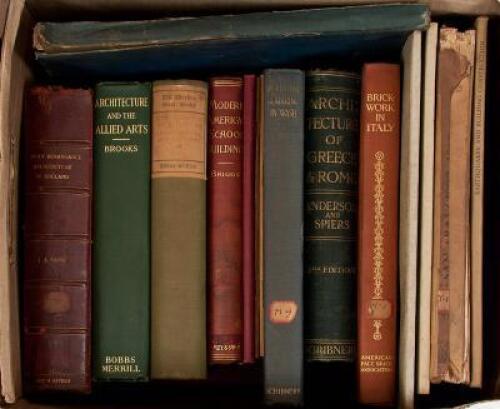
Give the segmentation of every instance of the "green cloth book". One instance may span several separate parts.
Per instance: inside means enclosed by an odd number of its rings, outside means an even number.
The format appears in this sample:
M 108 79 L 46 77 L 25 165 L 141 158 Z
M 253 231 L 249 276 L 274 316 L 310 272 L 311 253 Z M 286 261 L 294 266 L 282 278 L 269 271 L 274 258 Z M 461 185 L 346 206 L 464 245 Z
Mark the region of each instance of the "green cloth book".
M 387 4 L 350 7 L 327 7 L 314 9 L 270 11 L 238 14 L 192 17 L 178 17 L 141 21 L 110 21 L 40 22 L 34 27 L 33 42 L 36 57 L 49 76 L 60 78 L 73 78 L 75 70 L 82 72 L 89 78 L 118 77 L 129 78 L 137 75 L 157 77 L 174 74 L 180 76 L 187 72 L 201 74 L 217 72 L 239 72 L 258 71 L 271 67 L 304 65 L 311 61 L 349 58 L 353 55 L 370 56 L 383 45 L 385 52 L 398 52 L 409 34 L 415 30 L 424 30 L 428 26 L 430 18 L 427 6 L 419 4 Z
M 96 381 L 143 381 L 149 378 L 150 301 L 150 149 L 151 83 L 124 82 L 120 83 L 100 83 L 96 86 L 94 144 L 94 232 L 93 263 L 93 376 Z
M 205 82 L 189 80 L 154 81 L 153 88 L 152 134 L 152 165 L 151 170 L 152 198 L 152 228 L 151 347 L 151 379 L 204 379 L 207 373 L 206 304 L 206 143 L 208 88 Z

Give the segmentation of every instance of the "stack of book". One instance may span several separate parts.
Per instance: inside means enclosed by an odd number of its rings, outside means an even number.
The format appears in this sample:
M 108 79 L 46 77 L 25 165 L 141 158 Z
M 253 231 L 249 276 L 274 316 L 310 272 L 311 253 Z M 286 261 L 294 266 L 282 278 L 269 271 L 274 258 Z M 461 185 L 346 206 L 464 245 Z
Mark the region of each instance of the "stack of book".
M 304 386 L 312 376 L 342 377 L 341 401 L 412 408 L 416 394 L 429 394 L 431 383 L 456 383 L 478 388 L 483 385 L 483 238 L 484 132 L 487 18 L 477 18 L 475 28 L 463 31 L 429 22 L 428 8 L 421 5 L 379 5 L 143 21 L 38 23 L 33 34 L 35 57 L 52 85 L 34 84 L 26 91 L 23 116 L 22 251 L 23 381 L 27 394 L 34 396 L 56 392 L 91 393 L 93 383 L 206 380 L 219 365 L 243 366 L 263 364 L 266 403 L 304 404 Z M 423 61 L 420 30 L 426 30 Z
M 25 117 L 26 177 L 24 231 L 24 307 L 25 382 L 30 391 L 63 390 L 90 391 L 92 380 L 204 379 L 207 375 L 207 365 L 249 363 L 264 356 L 267 394 L 270 399 L 300 401 L 302 393 L 303 310 L 306 314 L 306 356 L 312 361 L 356 361 L 356 246 L 359 241 L 360 254 L 379 254 L 378 259 L 360 257 L 360 301 L 359 339 L 380 338 L 384 342 L 359 344 L 361 386 L 368 385 L 382 362 L 388 391 L 379 382 L 375 399 L 388 403 L 395 400 L 396 348 L 397 195 L 398 185 L 400 93 L 400 65 L 371 63 L 364 66 L 362 77 L 355 73 L 330 70 L 304 72 L 296 69 L 269 69 L 256 79 L 256 75 L 213 77 L 208 83 L 198 80 L 164 80 L 151 83 L 99 82 L 93 90 L 47 86 L 32 86 L 27 94 Z M 303 247 L 305 256 L 306 294 L 302 299 Z M 360 166 L 361 206 L 358 212 L 358 162 Z M 372 284 L 371 271 L 378 269 L 378 291 Z M 370 392 L 361 391 L 362 398 L 371 401 Z M 257 111 L 257 93 L 263 102 Z M 379 323 L 372 335 L 371 322 Z M 373 290 L 380 296 L 372 301 Z
M 483 225 L 485 96 L 487 33 L 487 18 L 477 18 L 475 28 L 463 31 L 433 23 L 427 33 L 424 111 L 422 149 L 422 186 L 420 230 L 419 356 L 417 385 L 420 393 L 429 393 L 430 384 L 445 383 L 462 384 L 477 388 L 483 385 Z

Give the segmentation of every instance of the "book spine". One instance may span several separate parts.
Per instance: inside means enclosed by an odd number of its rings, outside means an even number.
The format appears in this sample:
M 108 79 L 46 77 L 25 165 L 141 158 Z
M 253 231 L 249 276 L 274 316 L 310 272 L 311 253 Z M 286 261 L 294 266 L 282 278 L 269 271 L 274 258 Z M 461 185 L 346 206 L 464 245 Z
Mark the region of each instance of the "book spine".
M 418 251 L 418 310 L 417 328 L 418 333 L 417 352 L 418 359 L 416 389 L 418 394 L 430 394 L 430 316 L 432 269 L 433 200 L 434 179 L 435 109 L 436 63 L 438 30 L 438 23 L 432 22 L 425 34 L 425 49 L 422 96 L 422 126 L 421 149 L 420 184 L 419 242 Z
M 25 108 L 25 157 L 26 169 L 24 229 L 24 382 L 27 393 L 62 391 L 89 393 L 91 389 L 90 333 L 91 315 L 90 295 L 91 265 L 91 233 L 93 98 L 90 90 L 37 86 L 27 91 Z
M 241 77 L 217 77 L 210 81 L 208 148 L 208 239 L 208 271 L 209 277 L 208 322 L 209 362 L 214 364 L 241 362 L 242 326 L 242 149 L 243 127 L 242 119 L 243 95 L 243 81 Z
M 257 48 L 246 48 L 235 54 L 244 58 L 241 62 L 241 66 L 253 66 L 256 60 L 264 59 L 269 65 L 282 60 L 282 56 L 277 53 L 267 55 L 266 59 L 255 50 L 267 45 L 270 47 L 278 41 L 300 36 L 303 41 L 320 35 L 324 37 L 352 30 L 356 34 L 361 32 L 392 33 L 405 33 L 426 28 L 430 19 L 430 12 L 426 5 L 415 5 L 390 4 L 379 7 L 361 6 L 351 9 L 331 7 L 285 11 L 274 11 L 194 17 L 189 19 L 164 19 L 140 21 L 72 22 L 57 23 L 51 22 L 38 23 L 34 28 L 33 45 L 36 51 L 47 54 L 72 53 L 115 50 L 117 42 L 125 48 L 162 47 L 169 46 L 178 48 L 178 53 L 188 47 L 193 54 L 193 65 L 196 58 L 201 64 L 206 58 L 212 60 L 210 53 L 206 53 L 204 45 L 211 42 L 213 47 L 219 42 L 226 44 L 239 46 L 238 41 L 245 41 L 250 38 L 258 40 Z M 219 3 L 222 9 L 235 11 L 234 6 L 245 9 L 229 2 Z M 307 56 L 313 51 L 308 47 L 301 47 L 293 52 L 308 51 Z M 192 44 L 193 35 L 199 35 L 196 42 L 200 44 Z M 336 46 L 328 43 L 315 46 Z M 231 61 L 233 66 L 240 59 Z M 199 58 L 199 52 L 205 58 Z M 249 61 L 248 56 L 254 59 Z
M 35 56 L 47 73 L 54 77 L 73 79 L 74 75 L 73 67 L 78 66 L 88 77 L 133 76 L 181 75 L 186 72 L 202 74 L 207 72 L 249 70 L 260 70 L 266 67 L 296 64 L 301 61 L 316 60 L 322 56 L 344 54 L 347 50 L 366 50 L 379 48 L 381 39 L 392 44 L 399 44 L 412 30 L 425 30 L 429 24 L 430 14 L 426 4 L 396 5 L 377 7 L 372 5 L 349 8 L 337 7 L 212 16 L 186 19 L 163 19 L 143 21 L 107 22 L 40 23 L 34 27 L 33 42 Z M 228 9 L 234 10 L 235 3 L 226 2 Z
M 151 274 L 151 377 L 155 379 L 202 379 L 206 377 L 206 203 L 205 199 L 206 185 L 206 132 L 208 89 L 206 83 L 200 81 L 179 80 L 175 81 L 157 81 L 153 85 L 152 137 L 151 256 L 152 269 Z
M 357 207 L 360 83 L 359 75 L 337 71 L 313 71 L 306 78 L 305 190 L 304 199 L 304 241 L 305 273 L 304 279 L 305 291 L 305 334 L 306 358 L 310 361 L 335 361 L 354 362 L 356 341 L 356 265 Z
M 471 355 L 471 387 L 482 387 L 483 361 L 483 241 L 484 197 L 484 155 L 486 80 L 488 39 L 488 17 L 478 17 L 475 22 L 476 36 L 474 91 L 472 149 L 471 178 L 471 191 L 472 195 L 471 204 L 471 344 L 472 348 Z
M 400 66 L 393 64 L 372 63 L 364 65 L 362 76 L 360 138 L 359 197 L 358 218 L 358 317 L 358 401 L 363 404 L 394 405 L 396 396 L 397 347 L 398 225 L 400 118 Z
M 243 292 L 243 363 L 253 363 L 255 359 L 255 287 L 256 283 L 255 264 L 255 178 L 256 143 L 255 131 L 256 123 L 256 75 L 245 75 L 243 79 L 243 147 L 242 170 L 242 266 Z
M 94 146 L 94 225 L 93 290 L 93 378 L 99 381 L 110 380 L 147 380 L 149 375 L 150 271 L 150 127 L 151 83 L 101 83 L 96 86 Z
M 265 345 L 264 334 L 265 321 L 264 300 L 264 105 L 264 77 L 262 73 L 258 78 L 257 83 L 257 125 L 257 135 L 256 154 L 257 158 L 256 165 L 256 182 L 255 186 L 256 192 L 256 269 L 257 278 L 256 283 L 256 303 L 257 335 L 256 342 L 258 346 L 256 353 L 256 358 L 263 358 Z
M 399 240 L 398 244 L 399 256 L 398 280 L 399 284 L 398 371 L 398 406 L 403 409 L 412 409 L 415 405 L 415 361 L 417 302 L 417 284 L 419 204 L 420 183 L 419 176 L 421 149 L 420 144 L 421 135 L 420 128 L 422 72 L 421 62 L 422 56 L 422 32 L 416 31 L 408 36 L 401 54 L 403 71 L 402 75 L 401 116 L 401 136 L 399 181 Z
M 461 32 L 453 28 L 441 28 L 440 32 L 438 57 L 435 150 L 434 214 L 431 329 L 431 383 L 445 382 L 469 384 L 470 379 L 470 208 L 471 160 L 470 156 L 473 76 L 475 34 L 473 30 Z
M 265 280 L 264 284 L 265 310 L 265 353 L 264 357 L 265 389 L 265 399 L 268 404 L 279 403 L 300 406 L 303 400 L 303 250 L 303 191 L 304 133 L 304 73 L 298 70 L 277 70 L 265 70 L 264 77 L 264 169 L 265 173 L 264 192 L 264 236 L 265 240 L 264 259 Z

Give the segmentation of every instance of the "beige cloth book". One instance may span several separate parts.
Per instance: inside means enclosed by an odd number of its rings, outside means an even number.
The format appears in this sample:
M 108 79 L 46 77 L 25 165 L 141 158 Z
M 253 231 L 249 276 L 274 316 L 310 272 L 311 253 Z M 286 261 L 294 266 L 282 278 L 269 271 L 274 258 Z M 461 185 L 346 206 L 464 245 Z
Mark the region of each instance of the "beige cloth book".
M 437 22 L 431 24 L 425 35 L 424 76 L 423 83 L 422 111 L 421 162 L 420 216 L 419 257 L 419 296 L 417 358 L 417 373 L 416 386 L 418 394 L 429 394 L 430 390 L 430 315 L 431 293 L 432 261 L 433 208 L 434 166 L 434 147 L 435 139 L 434 135 L 435 111 L 435 98 L 438 26 Z
M 453 28 L 441 28 L 440 33 L 437 82 L 434 207 L 433 268 L 431 328 L 431 383 L 446 382 L 468 384 L 470 380 L 470 184 L 470 158 L 472 95 L 474 60 L 475 30 L 460 32 Z
M 475 22 L 476 36 L 474 91 L 472 137 L 471 190 L 471 349 L 471 387 L 482 387 L 483 351 L 483 313 L 482 309 L 483 297 L 483 218 L 484 176 L 484 147 L 485 115 L 487 48 L 487 37 L 488 17 L 478 17 Z
M 408 37 L 402 52 L 403 70 L 401 137 L 400 183 L 399 270 L 400 291 L 399 360 L 399 408 L 404 409 L 414 408 L 416 317 L 417 273 L 418 224 L 419 192 L 420 129 L 421 67 L 421 41 L 422 33 L 416 30 Z

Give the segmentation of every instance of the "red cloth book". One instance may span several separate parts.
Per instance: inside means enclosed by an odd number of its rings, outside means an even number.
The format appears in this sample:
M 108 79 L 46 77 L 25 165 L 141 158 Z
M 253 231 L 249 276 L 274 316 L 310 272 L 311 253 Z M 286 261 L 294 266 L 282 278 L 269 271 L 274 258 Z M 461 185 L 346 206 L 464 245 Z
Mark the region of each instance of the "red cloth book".
M 210 81 L 208 144 L 208 191 L 207 195 L 208 213 L 207 217 L 208 237 L 208 356 L 210 364 L 221 364 L 241 362 L 242 352 L 242 197 L 243 81 L 242 77 L 217 77 Z
M 243 304 L 243 363 L 251 363 L 255 362 L 255 287 L 256 283 L 255 268 L 255 175 L 256 141 L 255 133 L 256 117 L 256 75 L 245 75 L 243 79 L 243 138 L 242 193 L 242 223 L 242 254 Z
M 399 167 L 400 145 L 400 66 L 393 64 L 372 63 L 364 65 L 362 77 L 360 139 L 358 254 L 358 397 L 361 404 L 394 405 L 396 397 L 397 346 L 398 229 Z

